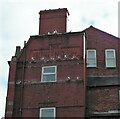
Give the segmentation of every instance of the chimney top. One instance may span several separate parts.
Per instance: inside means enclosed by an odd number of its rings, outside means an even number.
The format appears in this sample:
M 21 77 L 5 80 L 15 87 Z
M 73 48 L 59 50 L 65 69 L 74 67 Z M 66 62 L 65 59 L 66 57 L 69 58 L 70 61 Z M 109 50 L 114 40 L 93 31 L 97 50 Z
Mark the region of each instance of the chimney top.
M 56 31 L 62 33 L 66 32 L 67 19 L 67 15 L 69 15 L 69 13 L 67 9 L 68 8 L 58 8 L 60 9 L 55 9 L 43 10 L 39 12 L 40 16 L 39 27 L 39 35 L 46 34 L 49 32 L 50 33 Z
M 67 9 L 68 8 L 59 8 L 57 9 L 50 9 L 48 10 L 44 9 L 46 10 L 42 10 L 38 13 L 41 14 L 42 12 L 47 13 L 56 12 L 60 12 L 64 11 L 68 13 L 69 16 L 69 13 Z

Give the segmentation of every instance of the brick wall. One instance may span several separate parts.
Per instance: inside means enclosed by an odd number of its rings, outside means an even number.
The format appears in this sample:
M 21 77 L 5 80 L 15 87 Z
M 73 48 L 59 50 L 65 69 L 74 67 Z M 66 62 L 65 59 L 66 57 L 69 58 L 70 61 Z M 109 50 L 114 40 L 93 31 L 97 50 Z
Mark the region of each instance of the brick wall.
M 17 65 L 16 80 L 15 94 L 14 111 L 14 116 L 32 117 L 38 117 L 40 108 L 47 107 L 56 107 L 56 112 L 58 117 L 84 117 L 85 113 L 84 112 L 84 90 L 83 85 L 84 87 L 83 70 L 83 59 L 82 61 L 83 56 L 82 55 L 83 48 L 82 43 L 83 45 L 82 34 L 80 33 L 76 33 L 78 34 L 62 35 L 46 36 L 32 36 L 23 50 L 22 55 L 20 55 Z M 41 83 L 41 79 L 42 67 L 45 66 L 57 66 L 57 82 L 51 83 Z M 63 59 L 45 62 L 40 61 L 41 55 L 41 54 L 43 55 L 47 57 L 49 61 L 49 57 L 50 58 L 48 55 L 52 52 L 50 51 L 59 53 Z M 67 52 L 68 57 L 72 58 L 71 55 L 75 55 L 79 58 L 77 59 L 64 59 L 64 54 L 65 56 Z M 38 55 L 35 55 L 35 63 L 32 59 L 31 54 L 36 51 L 39 51 Z M 40 51 L 46 51 L 47 55 L 44 55 L 44 53 Z M 67 81 L 68 77 L 70 77 L 70 81 Z M 55 55 L 53 52 L 53 56 L 57 57 Z M 19 84 L 19 81 L 23 82 Z M 21 107 L 21 112 L 20 110 Z
M 118 108 L 118 87 L 114 86 L 110 87 L 112 86 L 108 87 L 101 87 L 89 88 L 88 90 L 87 97 L 88 111 L 91 112 L 106 112 L 112 110 L 117 110 Z
M 87 37 L 86 43 L 87 47 L 87 49 L 92 49 L 96 50 L 97 63 L 97 67 L 95 68 L 87 68 L 86 76 L 88 77 L 89 81 L 89 83 L 92 85 L 87 87 L 87 112 L 89 116 L 89 118 L 97 119 L 100 118 L 100 119 L 113 117 L 115 116 L 111 114 L 111 117 L 110 114 L 110 113 L 108 114 L 106 113 L 112 110 L 118 110 L 118 87 L 119 87 L 117 83 L 119 80 L 120 73 L 119 70 L 119 49 L 118 47 L 119 43 L 119 39 L 113 36 L 95 28 L 91 27 L 86 33 Z M 118 67 L 112 68 L 106 68 L 105 65 L 105 50 L 108 49 L 115 49 L 116 57 L 116 66 Z M 90 79 L 94 80 L 93 84 L 93 86 L 90 82 Z M 116 80 L 115 82 L 114 80 L 115 78 Z M 103 81 L 105 82 L 100 82 Z M 115 117 L 118 118 L 120 117 Z M 109 78 L 110 76 L 110 80 Z M 95 80 L 93 79 L 97 79 Z M 112 79 L 112 83 L 111 81 Z M 109 117 L 107 116 L 109 115 Z M 113 76 L 113 79 L 112 78 Z M 104 85 L 101 85 L 102 84 Z M 104 117 L 101 117 L 102 116 Z
M 86 46 L 87 48 L 85 49 L 92 49 L 96 50 L 97 63 L 97 67 L 95 68 L 88 68 L 87 71 L 87 76 L 103 76 L 101 77 L 106 76 L 118 76 L 119 72 L 119 67 L 120 69 L 119 62 L 120 61 L 119 54 L 119 49 L 118 47 L 119 43 L 119 39 L 111 35 L 99 30 L 92 27 L 90 28 L 92 29 L 88 29 L 88 31 L 86 33 L 86 38 L 87 36 L 86 42 Z M 117 67 L 113 68 L 106 68 L 105 63 L 105 50 L 108 49 L 115 49 L 116 57 L 116 63 Z

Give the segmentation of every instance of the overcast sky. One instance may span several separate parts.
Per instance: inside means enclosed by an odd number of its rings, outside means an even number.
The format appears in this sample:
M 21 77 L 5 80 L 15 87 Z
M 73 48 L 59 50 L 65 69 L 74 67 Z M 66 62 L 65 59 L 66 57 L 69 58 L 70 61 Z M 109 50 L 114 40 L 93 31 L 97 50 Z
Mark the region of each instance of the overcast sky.
M 39 22 L 39 14 L 38 14 L 40 10 L 51 9 L 63 8 L 67 8 L 70 14 L 68 18 L 68 24 L 67 31 L 73 31 L 71 32 L 77 31 L 81 31 L 87 28 L 91 25 L 92 25 L 97 28 L 116 36 L 118 36 L 118 1 L 120 0 L 58 0 L 8 0 L 0 0 L 0 119 L 3 115 L 4 117 L 5 103 L 7 88 L 8 73 L 9 67 L 6 61 L 10 61 L 11 57 L 14 55 L 16 46 L 20 46 L 23 47 L 24 41 L 28 41 L 29 37 L 32 35 L 36 35 L 38 34 Z

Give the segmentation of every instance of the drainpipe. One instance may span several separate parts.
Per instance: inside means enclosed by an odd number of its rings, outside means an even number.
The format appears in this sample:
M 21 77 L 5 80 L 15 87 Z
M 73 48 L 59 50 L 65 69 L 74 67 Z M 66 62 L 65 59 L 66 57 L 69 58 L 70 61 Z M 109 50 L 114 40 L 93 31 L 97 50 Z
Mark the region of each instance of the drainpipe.
M 120 49 L 120 38 L 118 38 L 118 54 L 117 55 L 118 59 L 116 61 L 118 69 L 118 83 L 117 81 L 118 85 L 118 111 L 120 111 L 120 85 L 119 87 L 120 83 L 120 64 L 119 63 L 120 57 L 119 53 Z
M 84 107 L 85 116 L 86 118 L 86 35 L 84 31 L 83 36 L 83 71 L 84 85 L 84 105 L 85 109 Z
M 22 73 L 21 86 L 21 92 L 20 97 L 21 95 L 20 100 L 20 111 L 19 109 L 20 113 L 20 117 L 22 117 L 22 110 L 23 102 L 23 98 L 24 86 L 24 82 L 25 74 L 25 70 L 26 56 L 26 42 L 24 42 L 24 57 L 22 67 Z

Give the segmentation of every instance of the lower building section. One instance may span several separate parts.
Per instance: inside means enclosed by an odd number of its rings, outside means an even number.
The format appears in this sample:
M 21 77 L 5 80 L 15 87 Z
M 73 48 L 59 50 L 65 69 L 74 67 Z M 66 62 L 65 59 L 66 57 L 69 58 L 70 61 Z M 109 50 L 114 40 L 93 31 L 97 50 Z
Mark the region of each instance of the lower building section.
M 87 81 L 88 79 L 89 81 L 87 83 L 87 102 L 86 100 L 87 104 L 87 117 L 90 119 L 105 119 L 103 118 L 107 119 L 111 118 L 112 119 L 120 119 L 119 102 L 120 104 L 119 93 L 119 87 L 118 80 L 119 82 L 119 77 L 88 77 Z
M 84 116 L 84 107 L 74 106 L 70 106 L 66 107 L 62 106 L 60 107 L 43 107 L 45 108 L 41 107 L 43 108 L 29 109 L 31 108 L 27 109 L 23 109 L 22 115 L 24 116 L 22 117 L 79 117 L 83 118 Z
M 55 117 L 79 117 L 83 118 L 85 115 L 84 95 L 83 85 L 83 81 L 81 80 L 72 80 L 65 82 L 67 81 L 48 83 L 42 83 L 38 82 L 31 84 L 33 83 L 25 83 L 23 87 L 21 84 L 16 85 L 16 90 L 15 94 L 16 96 L 14 106 L 14 117 L 50 117 L 48 116 Z M 22 91 L 21 93 L 21 88 L 23 88 Z

